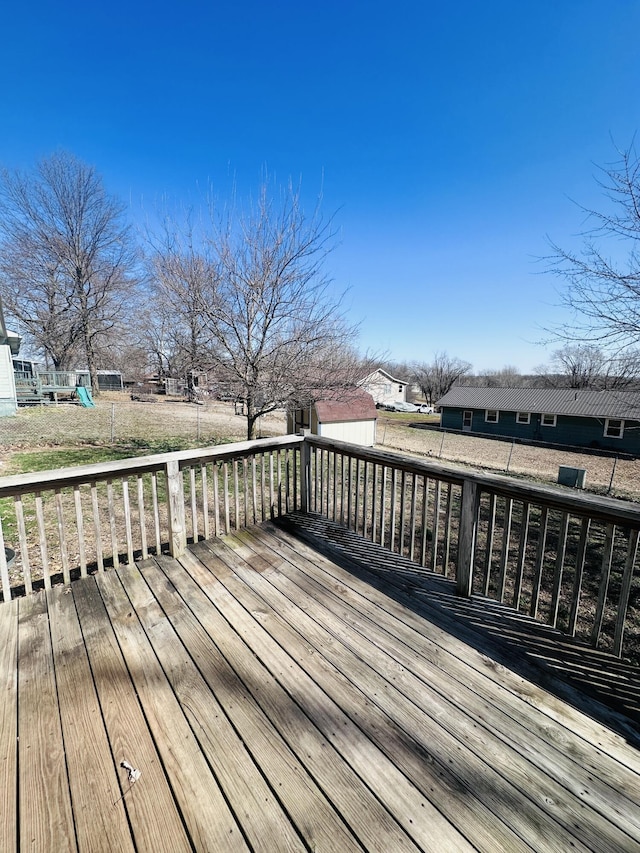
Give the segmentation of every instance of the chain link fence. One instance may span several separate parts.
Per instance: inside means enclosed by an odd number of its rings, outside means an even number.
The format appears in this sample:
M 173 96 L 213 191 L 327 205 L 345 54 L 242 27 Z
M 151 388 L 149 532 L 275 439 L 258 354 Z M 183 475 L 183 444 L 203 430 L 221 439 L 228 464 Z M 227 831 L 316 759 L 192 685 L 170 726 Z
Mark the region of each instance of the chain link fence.
M 159 450 L 176 449 L 183 446 L 196 447 L 246 439 L 246 419 L 234 403 L 208 400 L 201 404 L 163 397 L 152 398 L 154 402 L 133 401 L 126 393 L 109 392 L 100 396 L 94 408 L 84 408 L 76 404 L 21 408 L 16 416 L 0 418 L 0 452 L 49 446 L 71 447 L 82 444 L 139 446 L 142 454 L 149 447 Z M 470 435 L 444 432 L 437 429 L 416 429 L 391 417 L 380 417 L 377 429 L 377 446 L 408 454 L 479 467 L 516 476 L 525 476 L 552 483 L 557 482 L 559 467 L 564 466 L 586 470 L 586 488 L 598 492 L 638 500 L 640 481 L 640 460 L 607 455 L 525 445 L 508 440 L 488 439 Z M 275 436 L 286 432 L 285 413 L 275 413 L 260 419 L 255 436 Z
M 145 447 L 160 443 L 182 443 L 207 445 L 246 439 L 246 419 L 231 402 L 207 401 L 203 405 L 158 397 L 151 402 L 132 401 L 124 394 L 110 393 L 99 398 L 94 408 L 85 408 L 76 404 L 64 403 L 57 405 L 20 408 L 15 416 L 0 418 L 0 450 L 15 450 L 46 446 L 74 446 L 80 444 L 114 445 L 123 444 Z M 256 436 L 271 436 L 285 433 L 284 415 L 275 414 L 261 418 L 257 425 Z

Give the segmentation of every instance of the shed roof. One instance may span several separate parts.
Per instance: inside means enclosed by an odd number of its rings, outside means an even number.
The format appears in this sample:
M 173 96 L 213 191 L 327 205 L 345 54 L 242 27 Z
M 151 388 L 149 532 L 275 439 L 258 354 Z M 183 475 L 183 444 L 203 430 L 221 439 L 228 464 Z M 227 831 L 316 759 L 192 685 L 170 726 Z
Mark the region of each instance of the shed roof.
M 319 400 L 314 403 L 319 423 L 350 422 L 368 420 L 376 420 L 377 412 L 372 396 L 368 393 L 360 389 L 349 389 L 342 392 L 339 399 L 333 399 Z
M 435 404 L 439 407 L 449 407 L 473 409 L 481 409 L 588 417 L 608 417 L 640 420 L 640 391 L 603 391 L 588 389 L 493 388 L 481 387 L 457 387 L 452 389 Z

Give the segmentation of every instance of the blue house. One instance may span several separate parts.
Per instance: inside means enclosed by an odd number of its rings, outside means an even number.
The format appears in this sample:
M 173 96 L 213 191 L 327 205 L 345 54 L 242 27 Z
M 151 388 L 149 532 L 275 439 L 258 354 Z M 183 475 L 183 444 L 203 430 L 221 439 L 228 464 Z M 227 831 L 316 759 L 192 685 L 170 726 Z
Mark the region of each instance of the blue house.
M 558 389 L 455 387 L 436 403 L 441 412 L 441 426 L 447 429 L 499 437 L 622 452 L 640 456 L 640 391 L 601 391 L 590 389 Z

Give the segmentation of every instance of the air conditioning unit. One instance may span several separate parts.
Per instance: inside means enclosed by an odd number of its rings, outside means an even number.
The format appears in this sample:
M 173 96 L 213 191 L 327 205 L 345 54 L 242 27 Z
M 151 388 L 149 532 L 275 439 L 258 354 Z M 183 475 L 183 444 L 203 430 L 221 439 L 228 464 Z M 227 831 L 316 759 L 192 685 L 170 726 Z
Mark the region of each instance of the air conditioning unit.
M 559 466 L 558 481 L 559 484 L 579 489 L 585 489 L 586 473 L 586 469 L 577 468 L 566 466 Z

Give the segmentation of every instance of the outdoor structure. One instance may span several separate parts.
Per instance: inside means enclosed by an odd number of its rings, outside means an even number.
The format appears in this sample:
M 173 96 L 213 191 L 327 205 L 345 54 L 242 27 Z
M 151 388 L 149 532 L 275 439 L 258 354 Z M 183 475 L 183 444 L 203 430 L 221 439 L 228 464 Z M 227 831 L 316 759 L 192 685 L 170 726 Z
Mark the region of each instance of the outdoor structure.
M 347 389 L 341 393 L 340 399 L 319 400 L 309 406 L 290 411 L 287 418 L 287 432 L 296 434 L 306 429 L 313 434 L 372 448 L 376 441 L 376 432 L 377 412 L 372 396 L 362 389 Z
M 640 456 L 640 391 L 601 391 L 589 389 L 556 389 L 455 387 L 435 403 L 441 412 L 441 428 L 465 431 L 486 435 L 621 452 Z
M 629 853 L 640 849 L 640 680 L 638 667 L 624 658 L 640 659 L 635 593 L 640 516 L 638 505 L 319 438 L 294 435 L 0 478 L 0 530 L 16 552 L 11 567 L 0 547 L 0 752 L 0 851 L 68 851 L 311 851 L 485 851 Z
M 370 374 L 359 383 L 361 388 L 372 396 L 374 403 L 378 406 L 383 406 L 390 403 L 397 402 L 406 402 L 407 398 L 407 391 L 408 383 L 402 380 L 395 378 L 381 367 Z
M 0 417 L 14 414 L 17 410 L 17 397 L 12 360 L 12 356 L 18 354 L 20 345 L 20 337 L 7 330 L 4 318 L 2 304 L 0 299 Z

